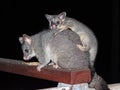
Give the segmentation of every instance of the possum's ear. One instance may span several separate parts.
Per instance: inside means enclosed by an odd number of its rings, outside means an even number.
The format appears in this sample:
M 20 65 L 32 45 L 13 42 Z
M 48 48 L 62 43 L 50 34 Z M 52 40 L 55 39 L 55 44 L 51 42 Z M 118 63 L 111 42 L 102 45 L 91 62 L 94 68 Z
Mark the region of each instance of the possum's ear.
M 23 37 L 19 37 L 19 41 L 22 45 L 23 41 Z
M 63 12 L 58 15 L 58 16 L 61 20 L 65 19 L 66 15 L 66 12 Z
M 45 14 L 45 17 L 48 19 L 46 20 L 50 20 L 52 17 L 52 15 Z
M 26 34 L 23 34 L 23 40 L 29 44 L 31 44 L 32 39 L 31 38 L 31 37 Z

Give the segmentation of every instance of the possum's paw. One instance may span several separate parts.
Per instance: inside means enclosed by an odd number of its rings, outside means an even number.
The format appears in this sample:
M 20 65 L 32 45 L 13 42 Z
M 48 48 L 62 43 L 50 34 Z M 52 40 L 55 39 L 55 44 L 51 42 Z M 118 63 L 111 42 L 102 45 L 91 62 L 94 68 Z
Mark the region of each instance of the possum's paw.
M 57 69 L 62 67 L 58 67 L 60 66 L 54 62 L 52 62 L 47 65 L 51 65 L 53 68 Z
M 60 68 L 56 63 L 55 65 L 54 63 L 53 68 L 57 69 Z
M 86 46 L 86 47 L 79 44 L 75 45 L 82 51 L 88 51 L 90 48 Z
M 37 67 L 37 71 L 39 71 L 40 72 L 43 67 L 44 66 L 38 65 Z

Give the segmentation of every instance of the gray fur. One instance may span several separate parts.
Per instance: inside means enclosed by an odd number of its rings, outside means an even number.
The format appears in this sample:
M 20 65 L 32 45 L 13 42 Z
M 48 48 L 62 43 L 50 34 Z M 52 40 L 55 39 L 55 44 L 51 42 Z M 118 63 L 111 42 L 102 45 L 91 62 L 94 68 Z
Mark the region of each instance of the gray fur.
M 96 73 L 95 73 L 92 80 L 91 81 L 89 85 L 90 88 L 95 88 L 97 90 L 110 90 L 107 85 L 107 84 L 103 78 L 101 77 Z
M 53 38 L 49 43 L 51 50 L 52 54 L 53 53 L 52 57 L 53 55 L 52 60 L 58 59 L 57 60 L 57 62 L 55 61 L 58 65 L 59 66 L 66 69 L 83 69 L 88 68 L 89 53 L 88 52 L 84 52 L 80 51 L 78 47 L 77 48 L 76 44 L 80 44 L 80 40 L 78 35 L 73 32 L 69 30 L 68 30 L 61 32 L 54 37 Z
M 97 44 L 97 40 L 95 36 L 95 35 L 90 28 L 87 28 L 89 27 L 79 21 L 76 20 L 76 19 L 68 17 L 66 17 L 66 12 L 62 12 L 62 13 L 55 15 L 49 15 L 47 14 L 45 15 L 47 19 L 49 22 L 49 27 L 51 30 L 55 29 L 55 28 L 60 30 L 59 32 L 64 30 L 69 29 L 73 31 L 78 34 L 82 42 L 82 45 L 81 46 L 83 47 L 84 51 L 89 51 L 90 55 L 90 60 L 91 68 L 95 69 L 94 68 L 94 62 L 96 57 L 98 45 Z
M 32 42 L 31 46 L 33 49 L 35 53 L 35 56 L 39 59 L 37 60 L 41 63 L 40 64 L 37 69 L 39 70 L 45 66 L 50 62 L 50 60 L 59 66 L 59 67 L 67 69 L 84 69 L 88 68 L 89 64 L 88 62 L 89 60 L 89 54 L 88 52 L 84 52 L 80 51 L 78 47 L 77 48 L 76 44 L 80 44 L 81 43 L 78 35 L 73 32 L 69 30 L 68 30 L 61 32 L 55 36 L 54 37 L 54 33 L 58 30 L 52 30 L 54 31 L 48 30 L 46 30 L 44 31 L 34 35 L 30 36 L 32 40 Z
M 19 39 L 22 46 L 22 49 L 25 50 L 25 48 L 29 46 L 30 51 L 31 51 L 36 54 L 35 55 L 40 63 L 40 65 L 38 65 L 37 70 L 40 71 L 41 69 L 42 68 L 46 66 L 50 61 L 51 60 L 61 68 L 68 70 L 79 69 L 85 69 L 89 68 L 89 58 L 90 60 L 89 52 L 84 52 L 79 49 L 76 45 L 77 44 L 81 44 L 81 42 L 78 35 L 72 31 L 70 30 L 66 30 L 56 35 L 53 34 L 57 32 L 57 30 L 45 30 L 41 32 L 31 36 L 29 36 L 29 39 L 31 39 L 31 45 L 27 45 L 29 44 L 23 40 L 23 37 L 20 37 Z M 97 90 L 109 90 L 105 81 L 99 76 L 95 73 L 89 85 L 90 88 L 95 88 Z M 32 58 L 27 58 L 30 59 Z M 32 55 L 34 55 L 33 53 Z

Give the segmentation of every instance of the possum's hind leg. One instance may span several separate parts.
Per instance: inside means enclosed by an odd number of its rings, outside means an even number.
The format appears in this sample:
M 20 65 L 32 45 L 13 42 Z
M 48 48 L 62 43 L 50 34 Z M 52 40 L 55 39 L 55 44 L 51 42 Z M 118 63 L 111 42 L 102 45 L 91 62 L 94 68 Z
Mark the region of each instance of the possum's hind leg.
M 79 33 L 80 39 L 82 44 L 80 45 L 81 44 L 77 44 L 77 47 L 82 51 L 89 51 L 90 49 L 90 42 L 89 44 L 90 41 L 88 35 L 86 33 L 82 32 L 83 33 Z

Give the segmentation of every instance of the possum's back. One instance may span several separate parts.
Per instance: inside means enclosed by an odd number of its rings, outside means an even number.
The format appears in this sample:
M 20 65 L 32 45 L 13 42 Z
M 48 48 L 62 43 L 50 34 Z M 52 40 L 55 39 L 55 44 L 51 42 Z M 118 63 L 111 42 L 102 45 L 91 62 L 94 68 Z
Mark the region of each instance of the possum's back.
M 81 44 L 81 42 L 78 35 L 72 31 L 70 30 L 63 30 L 65 31 L 61 32 L 58 34 L 50 38 L 53 38 L 51 39 L 50 39 L 49 43 L 51 50 L 52 59 L 54 62 L 54 60 L 56 61 L 57 60 L 58 65 L 63 68 L 68 69 L 84 69 L 88 68 L 89 53 L 88 52 L 84 52 L 80 51 L 80 49 L 75 45 L 80 44 Z

